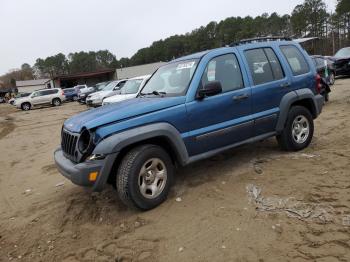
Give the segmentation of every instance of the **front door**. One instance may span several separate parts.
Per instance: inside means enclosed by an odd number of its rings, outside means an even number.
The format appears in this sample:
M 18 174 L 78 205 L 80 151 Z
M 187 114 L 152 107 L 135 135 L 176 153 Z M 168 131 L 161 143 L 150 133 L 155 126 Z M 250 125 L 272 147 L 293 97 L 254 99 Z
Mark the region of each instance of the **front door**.
M 44 100 L 42 93 L 44 91 L 38 91 L 34 92 L 31 96 L 31 103 L 34 105 L 38 105 L 43 103 L 43 98 Z
M 216 57 L 209 61 L 202 77 L 201 84 L 202 87 L 212 81 L 220 81 L 222 88 L 222 93 L 202 99 L 198 99 L 191 102 L 186 105 L 191 129 L 187 142 L 190 156 L 225 147 L 240 141 L 250 138 L 252 134 L 252 128 L 253 122 L 248 119 L 251 112 L 251 88 L 245 85 L 243 79 L 240 65 L 235 53 L 231 53 Z

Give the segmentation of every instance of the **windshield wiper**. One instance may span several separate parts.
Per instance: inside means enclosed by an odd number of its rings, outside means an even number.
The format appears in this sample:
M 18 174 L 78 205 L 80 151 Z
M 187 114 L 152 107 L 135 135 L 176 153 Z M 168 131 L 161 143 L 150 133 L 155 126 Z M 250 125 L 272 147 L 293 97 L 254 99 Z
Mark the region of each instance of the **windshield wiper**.
M 140 93 L 140 96 L 153 95 L 159 96 L 164 97 L 162 96 L 166 95 L 166 92 L 161 91 L 161 92 L 155 90 L 149 93 Z

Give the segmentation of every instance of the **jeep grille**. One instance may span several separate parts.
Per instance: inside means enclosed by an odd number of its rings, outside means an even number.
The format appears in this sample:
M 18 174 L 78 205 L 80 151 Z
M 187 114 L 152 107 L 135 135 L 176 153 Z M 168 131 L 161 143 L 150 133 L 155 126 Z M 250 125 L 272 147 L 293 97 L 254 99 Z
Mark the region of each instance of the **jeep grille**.
M 78 135 L 77 135 L 70 133 L 63 129 L 62 131 L 61 146 L 65 156 L 71 160 L 75 162 L 77 162 L 76 146 L 77 144 L 78 139 Z

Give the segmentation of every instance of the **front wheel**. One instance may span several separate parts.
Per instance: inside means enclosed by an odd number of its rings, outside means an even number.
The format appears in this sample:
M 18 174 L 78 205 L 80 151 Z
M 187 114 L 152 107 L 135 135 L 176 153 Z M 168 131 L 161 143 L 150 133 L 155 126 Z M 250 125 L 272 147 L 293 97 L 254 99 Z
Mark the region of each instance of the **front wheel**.
M 173 180 L 174 166 L 171 159 L 167 153 L 159 146 L 149 144 L 136 147 L 126 154 L 119 167 L 117 175 L 116 184 L 118 194 L 123 203 L 131 207 L 136 207 L 143 210 L 149 210 L 159 205 L 166 200 L 168 194 Z
M 29 103 L 23 103 L 21 106 L 21 108 L 23 111 L 27 111 L 31 109 L 31 104 Z
M 290 110 L 287 117 L 286 124 L 282 133 L 277 136 L 277 140 L 280 146 L 283 150 L 292 151 L 296 151 L 301 150 L 307 147 L 310 143 L 312 139 L 314 130 L 314 125 L 312 115 L 308 109 L 302 106 L 293 106 Z

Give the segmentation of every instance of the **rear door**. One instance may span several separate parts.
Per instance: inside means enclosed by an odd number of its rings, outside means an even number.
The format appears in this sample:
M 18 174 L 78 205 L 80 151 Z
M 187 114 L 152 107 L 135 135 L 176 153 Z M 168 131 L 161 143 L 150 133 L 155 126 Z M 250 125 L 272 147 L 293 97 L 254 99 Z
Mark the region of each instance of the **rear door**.
M 273 48 L 269 47 L 260 47 L 258 48 L 243 50 L 243 54 L 250 72 L 250 79 L 252 86 L 252 112 L 254 120 L 254 136 L 265 134 L 274 131 L 277 123 L 277 117 L 279 113 L 279 105 L 282 97 L 287 93 L 291 91 L 291 81 L 285 72 L 286 70 L 282 66 L 279 58 Z

